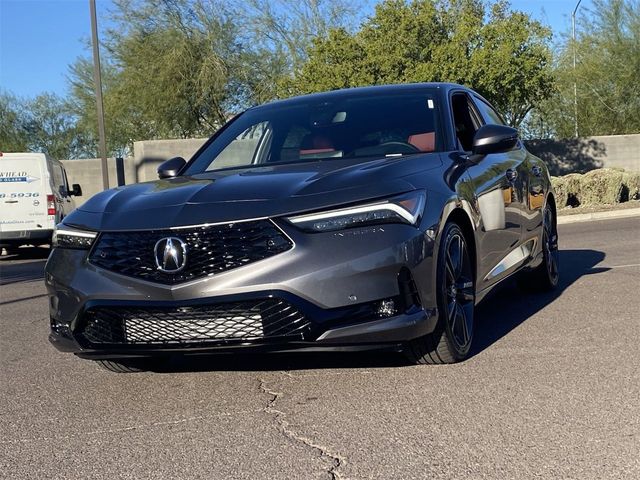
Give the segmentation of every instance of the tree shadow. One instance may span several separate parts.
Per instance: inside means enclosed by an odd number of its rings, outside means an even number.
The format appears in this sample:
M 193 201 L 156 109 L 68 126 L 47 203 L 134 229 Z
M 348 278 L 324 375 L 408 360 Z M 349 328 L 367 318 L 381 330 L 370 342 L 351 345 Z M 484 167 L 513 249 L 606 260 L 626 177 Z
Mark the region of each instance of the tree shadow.
M 561 268 L 561 280 L 559 286 L 554 292 L 532 294 L 524 293 L 517 289 L 513 280 L 509 280 L 478 305 L 476 331 L 471 353 L 472 357 L 483 351 L 562 295 L 563 291 L 582 276 L 600 273 L 609 269 L 594 267 L 605 258 L 604 252 L 592 250 L 561 250 L 560 254 Z M 161 365 L 153 364 L 151 370 L 164 373 L 204 371 L 279 371 L 286 370 L 387 368 L 407 366 L 405 359 L 399 354 L 397 348 L 390 351 L 354 352 L 294 353 L 248 354 L 244 353 L 204 355 L 200 356 L 176 356 Z
M 528 151 L 542 159 L 548 166 L 551 175 L 558 176 L 570 173 L 583 173 L 603 166 L 603 161 L 606 157 L 606 147 L 603 143 L 591 138 L 571 138 L 573 139 L 554 140 L 550 139 L 528 140 L 524 142 Z

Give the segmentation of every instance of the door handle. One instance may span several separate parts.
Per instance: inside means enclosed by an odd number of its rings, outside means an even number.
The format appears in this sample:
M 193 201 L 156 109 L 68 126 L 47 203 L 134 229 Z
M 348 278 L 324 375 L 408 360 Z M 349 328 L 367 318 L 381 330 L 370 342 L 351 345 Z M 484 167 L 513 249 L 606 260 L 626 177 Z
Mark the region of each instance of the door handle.
M 512 169 L 508 169 L 505 174 L 506 177 L 509 182 L 513 182 L 517 179 L 518 175 L 517 171 Z

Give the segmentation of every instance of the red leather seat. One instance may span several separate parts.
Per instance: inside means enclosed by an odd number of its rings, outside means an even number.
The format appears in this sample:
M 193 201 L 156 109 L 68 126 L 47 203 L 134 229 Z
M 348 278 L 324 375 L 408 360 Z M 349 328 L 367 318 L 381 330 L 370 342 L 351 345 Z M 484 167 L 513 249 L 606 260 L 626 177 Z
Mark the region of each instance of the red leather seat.
M 408 139 L 408 143 L 409 143 L 417 148 L 422 152 L 431 152 L 435 151 L 435 132 L 425 132 L 411 135 Z
M 335 150 L 334 146 L 331 140 L 327 137 L 323 135 L 317 135 L 309 134 L 304 137 L 301 143 L 300 151 L 300 155 L 307 155 L 325 153 L 334 152 Z

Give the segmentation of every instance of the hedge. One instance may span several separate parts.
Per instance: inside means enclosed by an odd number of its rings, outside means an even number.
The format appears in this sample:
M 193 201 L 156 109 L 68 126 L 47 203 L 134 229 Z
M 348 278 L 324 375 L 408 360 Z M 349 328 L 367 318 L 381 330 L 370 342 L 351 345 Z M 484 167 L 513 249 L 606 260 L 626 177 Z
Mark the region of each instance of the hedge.
M 621 169 L 601 168 L 582 174 L 570 174 L 559 177 L 551 177 L 556 197 L 556 202 L 559 208 L 570 206 L 574 207 L 584 205 L 615 204 L 640 199 L 640 172 L 627 172 Z

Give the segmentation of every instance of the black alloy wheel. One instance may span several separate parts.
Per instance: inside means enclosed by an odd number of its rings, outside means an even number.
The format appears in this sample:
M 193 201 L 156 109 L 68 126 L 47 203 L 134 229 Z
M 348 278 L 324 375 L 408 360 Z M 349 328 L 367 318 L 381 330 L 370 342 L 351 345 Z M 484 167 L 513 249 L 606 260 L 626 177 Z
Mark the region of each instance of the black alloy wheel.
M 548 206 L 544 210 L 543 223 L 542 245 L 546 275 L 547 289 L 552 289 L 557 286 L 559 279 L 559 257 L 558 242 L 557 227 L 553 210 Z
M 438 255 L 437 273 L 438 293 L 438 323 L 433 333 L 410 342 L 405 349 L 405 354 L 412 363 L 427 364 L 440 364 L 457 362 L 465 359 L 469 353 L 473 338 L 474 326 L 475 292 L 473 269 L 469 249 L 464 235 L 460 227 L 454 223 L 447 223 L 444 228 Z
M 465 241 L 461 231 L 453 232 L 448 238 L 448 243 L 446 247 L 445 266 L 445 278 L 442 284 L 444 303 L 442 313 L 446 320 L 448 329 L 455 351 L 460 355 L 466 355 L 469 349 L 473 335 L 474 293 L 474 286 L 471 265 Z
M 532 270 L 521 275 L 518 279 L 518 285 L 524 290 L 528 291 L 541 292 L 554 290 L 558 286 L 559 280 L 559 272 L 560 264 L 559 259 L 558 238 L 556 216 L 553 208 L 548 205 L 544 209 L 542 215 L 542 226 L 540 238 L 540 242 L 543 259 L 541 263 Z

